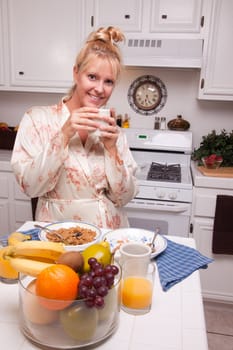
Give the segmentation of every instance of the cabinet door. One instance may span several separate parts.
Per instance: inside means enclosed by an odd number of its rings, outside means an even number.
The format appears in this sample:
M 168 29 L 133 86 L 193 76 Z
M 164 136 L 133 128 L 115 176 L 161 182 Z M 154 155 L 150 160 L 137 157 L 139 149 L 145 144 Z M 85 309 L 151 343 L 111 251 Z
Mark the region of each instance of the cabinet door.
M 232 20 L 233 6 L 233 1 L 229 0 L 213 0 L 213 11 L 212 20 L 210 24 L 210 29 L 209 38 L 205 39 L 203 65 L 201 71 L 201 76 L 199 94 L 199 99 L 220 100 L 233 100 L 233 71 L 232 67 L 233 57 L 233 48 L 232 44 L 233 32 L 233 24 Z
M 203 255 L 210 257 L 214 259 L 214 261 L 208 265 L 208 269 L 200 269 L 200 276 L 201 280 L 202 292 L 203 296 L 207 298 L 229 302 L 233 302 L 233 279 L 228 276 L 232 276 L 233 256 L 229 255 L 213 254 L 212 251 L 212 240 L 214 219 L 201 218 L 197 217 L 193 220 L 194 226 L 194 237 L 196 242 L 197 248 Z
M 151 25 L 150 32 L 164 32 L 189 33 L 191 32 L 196 33 L 200 31 L 201 23 L 201 16 L 202 6 L 203 0 L 156 0 L 152 1 L 151 16 Z
M 9 233 L 10 232 L 9 221 L 9 206 L 8 201 L 0 199 L 0 237 L 5 235 Z
M 8 178 L 9 174 L 4 172 L 0 172 L 0 236 L 2 236 L 8 234 L 9 230 L 9 221 L 10 223 L 9 216 L 9 200 L 8 200 L 10 193 L 9 194 Z
M 5 81 L 4 74 L 4 35 L 3 18 L 3 2 L 4 1 L 0 0 L 0 87 L 2 84 L 3 86 Z
M 72 71 L 76 55 L 79 50 L 82 39 L 83 31 L 82 23 L 83 19 L 83 0 L 69 0 L 20 0 L 22 1 L 9 0 L 8 12 L 11 60 L 11 83 L 13 86 L 32 87 L 36 87 L 38 92 L 42 87 L 42 90 L 47 91 L 43 87 L 52 88 L 52 92 L 60 91 L 59 88 L 69 87 L 72 83 Z
M 96 29 L 102 26 L 113 26 L 118 27 L 122 30 L 128 32 L 137 32 L 141 31 L 142 19 L 142 4 L 143 0 L 117 0 L 119 1 L 111 0 L 93 0 L 88 3 L 92 4 L 89 8 L 90 8 L 89 16 L 93 17 L 92 18 L 92 26 Z

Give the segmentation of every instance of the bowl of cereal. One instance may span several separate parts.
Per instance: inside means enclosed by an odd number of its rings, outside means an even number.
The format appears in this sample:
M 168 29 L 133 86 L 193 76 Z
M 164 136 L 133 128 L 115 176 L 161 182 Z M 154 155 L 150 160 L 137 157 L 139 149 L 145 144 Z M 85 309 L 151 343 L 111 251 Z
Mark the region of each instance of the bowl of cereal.
M 91 245 L 100 241 L 101 237 L 101 229 L 94 225 L 85 222 L 77 221 L 59 221 L 45 225 L 41 228 L 38 234 L 40 240 L 44 241 L 59 242 L 64 244 L 66 250 L 75 250 L 82 251 Z

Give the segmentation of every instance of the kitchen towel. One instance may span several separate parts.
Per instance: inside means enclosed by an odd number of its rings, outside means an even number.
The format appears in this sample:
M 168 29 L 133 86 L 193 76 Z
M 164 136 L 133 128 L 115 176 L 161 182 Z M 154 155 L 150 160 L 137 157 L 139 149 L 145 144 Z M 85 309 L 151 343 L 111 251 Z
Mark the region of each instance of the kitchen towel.
M 199 252 L 196 249 L 188 247 L 184 245 L 176 243 L 168 239 L 167 240 L 167 249 L 156 258 L 157 267 L 159 274 L 160 282 L 163 290 L 166 291 L 176 284 L 180 282 L 190 275 L 198 269 L 203 268 L 207 268 L 209 263 L 213 262 L 213 259 L 204 256 Z
M 212 244 L 212 252 L 216 254 L 233 254 L 233 196 L 225 195 L 217 195 L 216 204 L 214 224 Z

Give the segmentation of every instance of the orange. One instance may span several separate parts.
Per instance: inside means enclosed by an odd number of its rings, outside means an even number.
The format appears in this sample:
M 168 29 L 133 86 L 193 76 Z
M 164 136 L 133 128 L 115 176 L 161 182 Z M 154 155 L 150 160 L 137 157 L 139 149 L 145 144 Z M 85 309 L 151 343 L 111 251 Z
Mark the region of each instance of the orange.
M 72 303 L 76 298 L 78 294 L 79 276 L 73 269 L 66 265 L 60 264 L 55 264 L 41 271 L 37 278 L 36 283 L 36 294 L 41 297 L 40 300 L 41 305 L 51 310 L 59 310 L 63 309 Z

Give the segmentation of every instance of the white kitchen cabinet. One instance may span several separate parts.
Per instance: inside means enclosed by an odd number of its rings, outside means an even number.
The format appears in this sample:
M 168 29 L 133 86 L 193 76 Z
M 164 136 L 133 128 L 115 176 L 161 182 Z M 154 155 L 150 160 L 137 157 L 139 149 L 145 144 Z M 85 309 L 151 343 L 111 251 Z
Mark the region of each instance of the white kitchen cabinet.
M 84 0 L 23 0 L 19 1 L 15 0 L 7 0 L 7 6 L 6 13 L 8 24 L 10 75 L 11 79 L 7 90 L 35 91 L 65 92 L 72 85 L 73 77 L 72 71 L 76 56 L 79 50 L 83 40 L 83 22 Z
M 232 46 L 233 30 L 232 14 L 233 12 L 233 0 L 213 0 L 213 10 L 210 23 L 209 34 L 204 42 L 203 63 L 201 71 L 201 76 L 199 90 L 199 99 L 216 100 L 233 100 L 233 71 L 232 67 L 233 57 L 233 44 Z
M 155 33 L 159 32 L 180 33 L 199 33 L 203 22 L 202 17 L 202 12 L 203 0 L 158 0 L 151 2 L 151 16 L 150 31 Z
M 29 198 L 24 194 L 21 191 L 16 181 L 15 177 L 10 168 L 10 160 L 8 163 L 4 160 L 4 167 L 1 159 L 0 162 L 0 219 L 0 237 L 10 233 L 14 231 L 19 227 L 26 221 L 32 220 L 32 211 L 30 198 Z
M 9 232 L 9 226 L 10 228 L 9 221 L 9 200 L 8 202 L 9 195 L 9 191 L 7 174 L 2 172 L 0 172 L 0 236 L 5 234 Z
M 114 0 L 87 0 L 88 5 L 88 9 L 86 13 L 87 22 L 87 33 L 94 29 L 104 26 L 116 26 L 127 32 L 142 32 L 142 20 L 143 0 L 127 0 L 129 1 L 121 0 L 116 1 Z
M 202 17 L 208 0 L 129 0 L 131 1 L 120 0 L 117 2 L 114 0 L 87 0 L 88 4 L 87 19 L 88 27 L 87 31 L 89 31 L 91 27 L 95 29 L 104 26 L 114 25 L 122 29 L 126 34 L 135 33 L 140 33 L 143 35 L 152 34 L 159 34 L 160 36 L 165 33 L 171 37 L 171 34 L 188 34 L 183 37 L 200 37 L 200 35 L 204 21 Z
M 233 266 L 233 255 L 215 254 L 212 253 L 212 242 L 216 201 L 217 194 L 228 195 L 233 195 L 233 179 L 222 178 L 218 178 L 216 184 L 219 188 L 214 185 L 215 179 L 201 175 L 194 166 L 192 168 L 194 181 L 193 198 L 193 211 L 192 215 L 193 233 L 193 237 L 195 238 L 197 249 L 203 254 L 214 259 L 214 262 L 210 263 L 207 270 L 200 270 L 201 283 L 203 296 L 206 298 L 216 300 L 228 302 L 233 302 L 233 280 L 232 276 Z M 219 185 L 221 182 L 221 188 Z
M 5 30 L 4 25 L 3 4 L 3 0 L 0 0 L 0 86 L 6 85 L 5 84 L 6 81 L 5 76 L 5 68 L 4 70 L 5 62 L 5 49 L 4 34 Z

